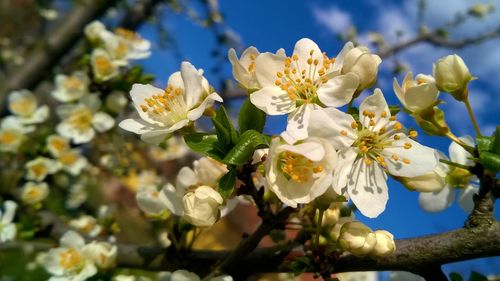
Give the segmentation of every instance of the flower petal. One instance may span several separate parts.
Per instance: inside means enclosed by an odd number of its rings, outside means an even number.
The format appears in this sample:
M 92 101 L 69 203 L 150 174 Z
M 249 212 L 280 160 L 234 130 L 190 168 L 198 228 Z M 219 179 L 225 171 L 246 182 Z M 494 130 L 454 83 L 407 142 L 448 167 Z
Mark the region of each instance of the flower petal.
M 94 127 L 98 132 L 102 132 L 106 131 L 110 129 L 114 126 L 115 122 L 114 118 L 107 114 L 102 112 L 98 112 L 94 114 L 93 118 L 93 122 L 92 122 Z
M 438 192 L 430 192 L 420 193 L 419 198 L 419 204 L 424 211 L 433 212 L 438 212 L 443 210 L 449 207 L 453 203 L 454 197 L 454 190 L 450 186 L 446 186 Z
M 319 66 L 323 65 L 323 57 L 322 53 L 320 49 L 316 43 L 310 39 L 306 38 L 303 38 L 296 42 L 294 49 L 293 54 L 298 56 L 298 60 L 297 62 L 301 70 L 309 69 L 310 65 L 307 62 L 310 57 L 313 61 L 317 59 Z M 310 53 L 312 50 L 312 56 Z
M 267 52 L 259 55 L 256 60 L 256 68 L 255 73 L 258 81 L 261 87 L 275 86 L 275 82 L 277 78 L 277 72 L 283 72 L 284 68 L 285 60 L 286 56 L 278 55 L 271 53 Z
M 334 77 L 330 79 L 324 84 L 323 83 L 317 91 L 319 100 L 324 104 L 329 107 L 340 107 L 345 105 L 350 102 L 354 93 L 358 86 L 358 77 L 353 73 L 347 73 L 347 74 Z
M 176 180 L 176 189 L 178 194 L 183 195 L 189 187 L 193 186 L 198 184 L 198 180 L 196 175 L 194 171 L 189 167 L 183 167 L 178 173 Z
M 310 114 L 314 106 L 308 104 L 301 106 L 291 113 L 288 117 L 288 121 L 286 131 L 281 134 L 281 135 L 287 142 L 292 143 L 296 142 L 296 141 L 304 139 L 308 137 L 308 131 L 307 129 L 309 124 Z
M 221 97 L 216 93 L 212 93 L 205 98 L 201 104 L 188 112 L 187 117 L 188 119 L 193 121 L 196 120 L 201 117 L 201 116 L 206 109 L 214 104 L 214 101 L 223 102 L 222 97 Z
M 148 84 L 133 84 L 130 94 L 135 107 L 141 118 L 149 123 L 154 124 L 160 125 L 160 123 L 149 117 L 148 112 L 143 112 L 140 106 L 145 104 L 145 99 L 154 96 L 152 95 L 162 94 L 165 92 L 161 89 Z
M 350 197 L 353 202 L 362 214 L 370 218 L 375 218 L 385 210 L 385 207 L 389 197 L 388 194 L 386 179 L 387 181 L 387 176 L 382 168 L 378 164 L 374 164 L 367 165 L 363 159 L 359 159 L 353 163 L 354 165 L 349 177 L 347 190 Z
M 82 236 L 76 232 L 71 230 L 69 230 L 61 237 L 60 241 L 60 245 L 63 247 L 73 247 L 78 249 L 84 246 L 85 242 Z
M 345 44 L 342 49 L 339 53 L 335 59 L 335 61 L 332 66 L 331 69 L 331 71 L 337 71 L 341 70 L 343 65 L 344 59 L 346 55 L 350 50 L 354 48 L 354 47 L 353 43 L 349 41 L 350 42 L 345 43 Z
M 374 112 L 375 116 L 374 120 L 377 125 L 372 129 L 377 132 L 381 127 L 385 126 L 385 122 L 377 122 L 379 119 L 382 112 L 385 112 L 387 119 L 391 116 L 389 108 L 381 90 L 377 87 L 374 91 L 374 94 L 364 99 L 359 108 L 360 120 L 364 127 L 369 127 L 369 123 L 370 119 L 362 114 L 366 111 L 369 112 Z
M 306 140 L 305 142 L 295 145 L 290 145 L 286 144 L 279 147 L 280 149 L 292 152 L 298 154 L 302 155 L 310 160 L 315 162 L 320 161 L 325 157 L 325 150 L 322 144 L 318 142 L 310 141 Z
M 309 136 L 321 137 L 328 139 L 336 149 L 339 149 L 352 146 L 357 137 L 357 133 L 351 126 L 355 121 L 353 117 L 335 108 L 318 108 L 312 111 L 309 120 L 308 132 Z M 347 132 L 347 135 L 341 135 L 343 131 Z
M 414 177 L 422 175 L 433 170 L 437 165 L 439 161 L 438 155 L 434 149 L 422 145 L 405 136 L 401 136 L 400 140 L 394 141 L 392 147 L 387 147 L 380 153 L 385 157 L 385 161 L 387 164 L 387 168 L 390 174 L 397 176 L 408 177 Z M 399 159 L 396 161 L 392 158 L 395 155 Z M 406 149 L 405 146 L 409 144 L 410 149 Z M 408 164 L 402 161 L 410 160 Z
M 452 142 L 449 147 L 449 154 L 451 161 L 464 165 L 468 166 L 472 166 L 474 164 L 472 160 L 471 161 L 472 156 L 471 154 L 458 144 L 454 142 Z M 473 140 L 471 136 L 466 135 L 466 136 L 459 137 L 460 140 L 473 147 L 475 145 Z
M 270 115 L 281 115 L 289 113 L 293 111 L 296 107 L 294 102 L 290 98 L 286 92 L 275 86 L 268 86 L 270 87 L 265 87 L 255 92 L 250 95 L 250 101 L 257 107 L 265 112 Z
M 195 105 L 199 103 L 201 98 L 204 91 L 201 81 L 202 81 L 202 76 L 200 72 L 190 63 L 184 60 L 181 64 L 181 74 L 184 85 L 185 91 L 184 96 L 185 94 L 185 99 L 187 108 L 191 108 Z
M 176 192 L 174 187 L 169 183 L 167 183 L 167 184 L 162 190 L 165 196 L 165 198 L 164 202 L 166 206 L 173 214 L 178 216 L 182 216 L 183 214 L 182 196 L 181 196 Z
M 349 149 L 343 149 L 338 152 L 338 160 L 337 167 L 334 171 L 334 175 L 332 181 L 332 186 L 335 192 L 341 195 L 344 193 L 344 189 L 347 185 L 349 179 L 349 175 L 350 175 L 354 167 L 354 163 L 357 157 L 357 153 L 353 149 L 347 148 Z
M 471 213 L 474 207 L 474 205 L 473 196 L 479 192 L 479 188 L 478 187 L 471 184 L 467 185 L 464 189 L 461 190 L 458 200 L 458 203 L 460 207 L 468 213 Z

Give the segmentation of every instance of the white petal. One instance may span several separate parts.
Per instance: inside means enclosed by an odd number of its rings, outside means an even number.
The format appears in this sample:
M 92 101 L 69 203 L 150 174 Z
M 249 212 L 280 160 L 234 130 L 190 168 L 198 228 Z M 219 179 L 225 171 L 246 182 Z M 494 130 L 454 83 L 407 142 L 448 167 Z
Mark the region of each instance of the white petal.
M 166 129 L 162 130 L 155 130 L 146 132 L 141 135 L 141 140 L 150 144 L 158 145 L 165 140 L 167 136 L 171 131 L 170 131 Z
M 256 68 L 255 73 L 260 86 L 264 87 L 271 86 L 275 86 L 275 82 L 277 78 L 277 73 L 282 72 L 283 74 L 285 60 L 285 56 L 278 55 L 271 53 L 266 52 L 259 55 L 256 60 Z
M 187 107 L 190 108 L 199 103 L 204 90 L 203 89 L 201 81 L 201 75 L 195 67 L 190 63 L 184 60 L 181 64 L 181 75 L 184 83 L 185 93 L 185 99 Z
M 383 122 L 377 122 L 382 112 L 385 112 L 387 116 L 387 120 L 391 115 L 386 101 L 381 90 L 378 88 L 374 90 L 374 94 L 364 99 L 359 108 L 360 118 L 362 123 L 365 127 L 369 127 L 369 123 L 370 119 L 368 117 L 364 117 L 362 113 L 366 110 L 367 111 L 375 113 L 375 118 L 374 120 L 377 124 L 373 130 L 377 131 L 386 124 Z
M 318 142 L 317 142 L 309 141 L 311 142 L 306 142 L 295 145 L 284 145 L 280 146 L 280 150 L 281 149 L 295 153 L 299 154 L 315 162 L 320 161 L 325 157 L 325 150 L 322 144 Z
M 176 185 L 177 191 L 180 195 L 184 195 L 184 194 L 188 188 L 197 184 L 198 184 L 198 180 L 196 175 L 194 171 L 189 167 L 183 167 L 178 173 L 176 180 Z
M 368 166 L 363 159 L 358 159 L 354 164 L 353 169 L 349 175 L 348 185 L 347 189 L 350 197 L 353 202 L 362 214 L 370 218 L 375 218 L 384 211 L 389 195 L 388 197 L 387 182 L 386 184 L 387 177 L 383 169 L 379 165 L 374 163 Z
M 125 119 L 119 123 L 119 127 L 127 131 L 132 132 L 138 134 L 143 134 L 147 132 L 151 131 L 155 129 L 161 129 L 158 127 L 154 127 L 152 124 L 148 123 L 142 119 Z
M 130 94 L 135 107 L 141 118 L 150 123 L 155 124 L 160 124 L 151 118 L 150 118 L 148 113 L 143 111 L 140 106 L 141 105 L 145 104 L 145 99 L 153 96 L 154 95 L 162 94 L 165 92 L 161 89 L 148 84 L 133 84 Z
M 205 110 L 209 107 L 211 107 L 214 103 L 214 101 L 222 102 L 223 101 L 221 97 L 216 93 L 212 93 L 206 97 L 200 105 L 193 109 L 188 112 L 187 117 L 188 119 L 193 121 L 196 120 L 201 117 Z
M 381 154 L 385 157 L 385 161 L 387 164 L 389 173 L 396 176 L 409 177 L 413 177 L 422 175 L 433 170 L 439 162 L 438 155 L 434 149 L 422 145 L 407 137 L 401 137 L 401 139 L 393 142 L 393 146 L 384 149 Z M 412 148 L 406 149 L 402 146 L 408 142 Z M 391 157 L 395 155 L 399 158 L 398 161 L 394 161 Z M 408 164 L 402 162 L 403 159 L 407 159 L 411 162 Z
M 454 142 L 452 142 L 449 147 L 449 154 L 451 161 L 464 165 L 471 166 L 473 165 L 473 161 L 471 159 L 472 155 L 468 152 L 461 146 Z M 458 138 L 470 146 L 475 146 L 474 142 L 471 136 L 466 135 Z
M 290 98 L 286 92 L 275 86 L 268 86 L 270 87 L 265 87 L 251 94 L 250 97 L 251 102 L 257 107 L 265 112 L 270 115 L 281 115 L 289 113 L 293 111 L 296 107 L 294 102 Z
M 115 122 L 114 118 L 107 114 L 102 112 L 98 112 L 94 114 L 92 123 L 93 123 L 94 128 L 99 132 L 104 132 L 110 129 L 114 126 Z
M 479 188 L 476 186 L 469 184 L 468 186 L 461 190 L 458 200 L 458 203 L 460 207 L 468 213 L 471 213 L 474 207 L 474 205 L 473 196 L 479 192 Z
M 312 58 L 313 60 L 317 59 L 319 63 L 319 66 L 323 65 L 323 57 L 322 53 L 320 49 L 316 43 L 310 39 L 306 38 L 303 38 L 296 42 L 294 49 L 293 54 L 298 56 L 298 60 L 297 62 L 299 66 L 302 70 L 310 68 L 310 66 L 307 62 L 308 58 Z M 312 57 L 310 54 L 311 50 L 313 52 Z
M 350 173 L 354 170 L 354 163 L 357 157 L 357 153 L 352 149 L 348 148 L 338 151 L 338 160 L 337 167 L 334 171 L 334 176 L 332 180 L 332 186 L 334 190 L 337 194 L 344 194 L 343 190 L 347 185 L 349 178 Z
M 329 140 L 336 149 L 339 149 L 352 146 L 357 137 L 357 133 L 351 126 L 353 122 L 355 122 L 354 118 L 349 114 L 347 114 L 335 108 L 319 108 L 312 111 L 309 121 L 308 132 L 309 136 L 321 137 Z M 341 135 L 342 130 L 343 131 L 347 132 L 347 135 Z
M 85 242 L 82 236 L 76 232 L 71 230 L 68 230 L 60 239 L 60 245 L 63 247 L 68 247 L 66 248 L 73 247 L 79 249 L 85 245 Z
M 1 224 L 6 224 L 11 223 L 15 215 L 15 212 L 17 208 L 17 203 L 14 203 L 16 202 L 10 200 L 6 200 L 4 203 L 4 210 L 3 217 L 1 212 L 0 210 Z
M 164 202 L 168 209 L 174 214 L 178 216 L 182 216 L 183 212 L 182 197 L 178 195 L 175 191 L 175 189 L 172 185 L 168 183 L 162 190 L 166 198 Z
M 5 242 L 14 240 L 16 235 L 17 231 L 16 225 L 13 223 L 8 223 L 10 224 L 3 225 L 1 230 L 0 231 L 0 242 Z
M 341 70 L 341 69 L 343 65 L 344 59 L 346 55 L 350 50 L 354 48 L 354 47 L 353 43 L 349 41 L 344 45 L 342 49 L 337 56 L 331 68 L 332 71 L 336 71 Z
M 321 85 L 317 92 L 319 100 L 325 105 L 331 107 L 340 107 L 345 105 L 350 102 L 354 93 L 358 86 L 358 77 L 353 73 L 348 73 L 344 75 L 340 75 L 328 80 L 325 84 Z
M 419 198 L 419 204 L 424 211 L 433 212 L 438 212 L 443 210 L 449 207 L 453 203 L 454 197 L 454 190 L 449 186 L 445 186 L 443 189 L 437 192 L 432 192 L 420 193 Z
M 287 127 L 285 132 L 283 132 L 282 136 L 287 142 L 292 143 L 298 140 L 304 139 L 308 137 L 308 128 L 310 116 L 313 106 L 305 104 L 301 106 L 294 111 L 288 116 L 288 120 Z

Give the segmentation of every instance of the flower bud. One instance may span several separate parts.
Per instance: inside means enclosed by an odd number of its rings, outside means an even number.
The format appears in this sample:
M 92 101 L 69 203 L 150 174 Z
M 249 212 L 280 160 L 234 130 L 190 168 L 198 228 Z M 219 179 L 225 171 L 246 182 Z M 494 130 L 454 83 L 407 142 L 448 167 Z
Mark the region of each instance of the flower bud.
M 200 186 L 193 191 L 186 193 L 183 198 L 184 218 L 185 220 L 194 225 L 200 227 L 207 227 L 212 225 L 220 218 L 220 210 L 219 208 L 223 202 L 223 199 L 219 193 L 209 186 Z
M 375 235 L 376 239 L 376 243 L 373 249 L 372 254 L 372 255 L 380 257 L 383 257 L 391 254 L 395 251 L 396 247 L 394 240 L 394 236 L 389 232 L 384 230 L 376 230 L 376 231 L 372 233 Z
M 355 220 L 351 217 L 340 217 L 337 222 L 332 229 L 331 234 L 331 238 L 335 241 L 337 241 L 339 239 L 342 226 L 346 223 L 351 222 L 352 222 Z
M 102 269 L 108 269 L 114 266 L 116 262 L 117 252 L 117 247 L 109 243 L 105 242 L 92 241 L 91 243 L 84 246 L 82 250 L 83 255 L 89 259 L 94 262 L 95 265 Z
M 431 76 L 421 74 L 417 75 L 414 81 L 412 72 L 409 72 L 404 79 L 401 86 L 400 86 L 394 77 L 393 86 L 394 92 L 404 107 L 409 111 L 414 113 L 422 111 L 435 105 L 439 91 L 436 86 L 434 78 Z
M 345 74 L 349 72 L 352 72 L 357 75 L 359 79 L 358 92 L 371 86 L 374 84 L 377 78 L 378 71 L 378 67 L 381 62 L 379 55 L 371 54 L 368 48 L 364 46 L 359 46 L 348 51 L 343 61 L 342 74 Z
M 335 205 L 325 210 L 324 210 L 322 219 L 321 224 L 323 227 L 328 226 L 332 226 L 336 224 L 338 222 L 340 214 L 340 209 Z M 316 212 L 315 219 L 317 223 L 319 220 L 319 210 L 317 210 Z
M 413 177 L 397 177 L 398 180 L 406 187 L 411 190 L 415 190 L 421 192 L 435 192 L 439 191 L 446 186 L 446 182 L 447 168 L 446 164 L 439 162 L 437 166 L 431 171 L 419 176 Z
M 123 92 L 117 91 L 115 91 L 106 97 L 105 104 L 108 109 L 112 112 L 117 114 L 118 113 L 122 112 L 128 103 L 128 99 L 126 97 Z
M 469 81 L 473 79 L 473 78 L 462 58 L 455 54 L 444 57 L 438 60 L 434 66 L 434 70 L 433 70 L 437 88 L 441 91 L 450 93 L 456 100 L 460 101 L 464 101 L 467 97 L 468 93 L 467 86 Z
M 376 237 L 372 230 L 362 223 L 357 221 L 355 222 L 351 222 L 345 223 L 342 227 L 340 232 L 340 236 L 338 241 L 341 247 L 345 250 L 350 252 L 356 256 L 364 256 L 371 253 L 376 245 L 377 241 Z

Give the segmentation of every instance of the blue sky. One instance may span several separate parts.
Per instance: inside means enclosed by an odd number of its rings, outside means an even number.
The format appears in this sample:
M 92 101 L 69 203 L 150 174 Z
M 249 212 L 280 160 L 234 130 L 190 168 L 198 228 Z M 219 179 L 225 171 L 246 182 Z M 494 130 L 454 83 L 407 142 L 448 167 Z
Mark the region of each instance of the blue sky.
M 255 46 L 261 51 L 275 51 L 282 47 L 290 54 L 297 39 L 305 37 L 312 38 L 328 55 L 334 55 L 342 48 L 342 43 L 336 39 L 335 33 L 356 25 L 361 38 L 366 38 L 369 31 L 381 32 L 389 42 L 396 42 L 395 31 L 404 31 L 402 38 L 411 38 L 416 34 L 418 1 L 379 1 L 373 0 L 351 1 L 275 1 L 265 0 L 241 1 L 221 0 L 219 4 L 227 25 L 238 34 L 245 46 Z M 471 102 L 484 133 L 491 133 L 500 122 L 500 115 L 494 110 L 500 108 L 500 99 L 496 96 L 500 91 L 500 38 L 459 50 L 448 50 L 420 44 L 396 56 L 405 61 L 415 73 L 431 74 L 433 61 L 448 54 L 457 53 L 462 56 L 473 75 L 479 78 L 471 83 Z M 356 217 L 374 229 L 385 229 L 395 234 L 396 238 L 404 238 L 446 231 L 462 227 L 467 214 L 455 205 L 441 213 L 433 214 L 422 211 L 417 202 L 418 193 L 406 191 L 399 183 L 390 181 L 390 197 L 386 211 L 376 219 L 367 219 L 360 215 Z M 215 43 L 213 34 L 193 23 L 185 15 L 166 10 L 165 21 L 177 43 L 183 59 L 191 61 L 195 66 L 206 70 L 205 76 L 213 83 L 218 83 L 220 77 L 216 77 L 209 70 L 218 64 L 210 55 Z M 161 49 L 154 43 L 152 57 L 142 63 L 147 71 L 157 75 L 157 85 L 164 86 L 169 75 L 179 68 L 180 59 L 171 51 Z M 429 7 L 423 19 L 431 28 L 439 26 L 452 19 L 455 12 L 463 10 L 477 1 L 440 0 L 427 2 Z M 457 135 L 473 134 L 473 126 L 466 116 L 465 107 L 444 94 L 440 97 L 446 102 L 442 107 L 447 114 L 448 123 Z M 470 20 L 463 26 L 450 32 L 451 37 L 473 36 L 480 32 L 493 29 L 500 24 L 500 12 L 498 8 L 487 20 Z M 449 265 L 445 267 L 446 272 L 457 271 L 468 275 L 471 270 L 487 273 L 500 273 L 500 269 L 494 266 L 500 258 Z M 382 62 L 379 83 L 390 105 L 398 103 L 392 89 L 391 59 Z M 419 141 L 446 152 L 449 142 L 444 139 L 420 135 Z M 268 124 L 268 132 L 279 133 L 285 126 L 285 118 L 272 118 Z M 146 26 L 140 32 L 155 43 L 157 32 L 150 26 Z M 230 65 L 228 61 L 223 67 L 222 77 L 231 78 Z M 404 125 L 413 126 L 412 120 L 401 115 Z M 500 0 L 488 2 L 494 3 L 500 8 Z M 497 203 L 497 219 L 500 214 Z

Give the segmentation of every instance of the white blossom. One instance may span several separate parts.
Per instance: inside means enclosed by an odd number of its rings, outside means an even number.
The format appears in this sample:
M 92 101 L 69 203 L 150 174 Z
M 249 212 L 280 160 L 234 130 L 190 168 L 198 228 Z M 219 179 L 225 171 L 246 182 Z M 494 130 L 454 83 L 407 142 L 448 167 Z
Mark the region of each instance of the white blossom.
M 8 107 L 10 112 L 13 113 L 15 118 L 22 124 L 36 124 L 44 122 L 48 118 L 49 114 L 49 110 L 48 106 L 44 105 L 39 107 L 35 96 L 28 90 L 12 91 L 8 97 Z
M 2 243 L 14 240 L 17 232 L 16 226 L 13 221 L 17 207 L 17 203 L 11 200 L 7 200 L 3 202 L 3 213 L 0 209 L 0 242 Z
M 80 71 L 76 71 L 69 75 L 60 74 L 56 75 L 55 80 L 55 88 L 51 93 L 54 98 L 58 101 L 63 103 L 76 101 L 89 93 L 88 87 L 90 82 L 88 77 L 85 73 Z
M 409 72 L 404 79 L 400 87 L 395 77 L 393 83 L 393 88 L 396 95 L 404 107 L 409 111 L 413 113 L 417 113 L 421 111 L 429 108 L 435 105 L 439 92 L 435 84 L 435 79 L 431 76 L 420 74 L 416 76 L 414 81 L 412 72 Z
M 28 204 L 33 205 L 39 204 L 41 202 L 47 197 L 49 193 L 49 189 L 47 183 L 43 182 L 33 182 L 29 181 L 24 184 L 21 193 L 21 199 L 24 203 Z

